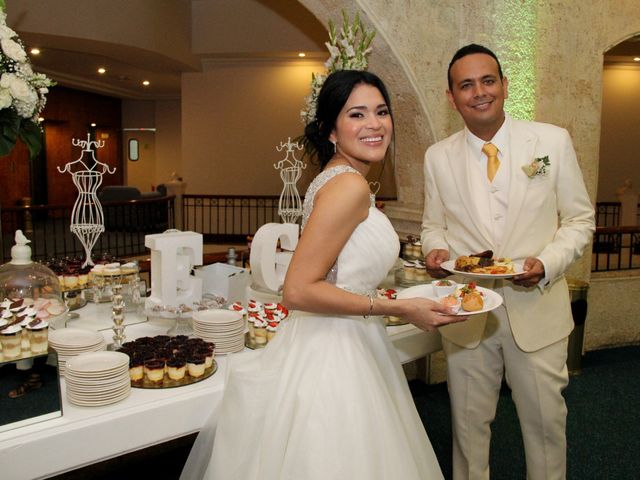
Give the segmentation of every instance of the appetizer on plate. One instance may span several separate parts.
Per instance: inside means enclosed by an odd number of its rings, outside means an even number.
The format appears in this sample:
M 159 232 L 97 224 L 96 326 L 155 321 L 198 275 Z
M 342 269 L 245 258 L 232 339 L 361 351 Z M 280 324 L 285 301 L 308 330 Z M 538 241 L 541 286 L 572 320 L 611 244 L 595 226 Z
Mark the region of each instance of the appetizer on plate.
M 480 253 L 463 256 L 458 257 L 455 262 L 455 269 L 462 272 L 466 272 L 484 274 L 506 274 L 515 273 L 513 261 L 509 258 L 494 258 L 491 249 Z
M 441 304 L 451 308 L 456 312 L 461 308 L 463 311 L 470 312 L 481 311 L 484 307 L 484 300 L 483 295 L 476 287 L 476 283 L 472 282 L 466 285 L 463 285 L 452 294 L 438 298 Z

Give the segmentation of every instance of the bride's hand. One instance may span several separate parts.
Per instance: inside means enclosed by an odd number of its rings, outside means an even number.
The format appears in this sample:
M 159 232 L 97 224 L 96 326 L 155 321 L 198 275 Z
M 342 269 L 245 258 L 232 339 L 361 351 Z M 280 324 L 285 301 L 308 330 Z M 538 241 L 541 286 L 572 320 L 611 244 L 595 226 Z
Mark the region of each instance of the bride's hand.
M 435 301 L 422 298 L 409 298 L 411 299 L 396 300 L 402 303 L 403 314 L 400 316 L 422 330 L 431 331 L 436 330 L 438 327 L 467 320 L 468 316 L 460 315 L 456 315 L 447 307 Z

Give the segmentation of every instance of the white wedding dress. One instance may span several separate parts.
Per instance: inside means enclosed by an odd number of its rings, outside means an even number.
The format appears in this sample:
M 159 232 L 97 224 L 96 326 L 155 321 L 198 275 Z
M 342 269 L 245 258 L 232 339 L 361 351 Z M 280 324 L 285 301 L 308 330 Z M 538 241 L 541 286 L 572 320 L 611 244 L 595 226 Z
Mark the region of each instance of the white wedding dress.
M 341 316 L 293 312 L 278 334 L 261 353 L 248 360 L 230 362 L 224 398 L 217 416 L 218 422 L 212 454 L 211 449 L 214 429 L 200 434 L 181 477 L 188 479 L 202 478 L 220 480 L 411 480 L 442 479 L 441 471 L 412 399 L 404 374 L 381 317 Z M 367 217 L 355 230 L 340 254 L 327 279 L 341 288 L 363 294 L 373 292 L 395 262 L 399 249 L 398 237 L 384 214 L 372 206 Z M 335 167 L 321 173 L 310 186 L 305 199 L 303 225 L 312 208 L 314 194 L 331 178 L 346 171 L 358 173 L 350 167 Z

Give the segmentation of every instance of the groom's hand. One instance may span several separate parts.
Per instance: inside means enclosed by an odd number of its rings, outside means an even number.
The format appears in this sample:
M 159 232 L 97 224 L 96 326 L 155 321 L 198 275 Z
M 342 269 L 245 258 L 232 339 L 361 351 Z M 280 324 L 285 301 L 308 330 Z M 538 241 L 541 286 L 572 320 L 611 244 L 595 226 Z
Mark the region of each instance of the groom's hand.
M 545 271 L 544 266 L 540 260 L 529 256 L 525 261 L 523 266 L 524 274 L 513 277 L 513 283 L 517 285 L 529 288 L 536 286 L 545 276 Z
M 426 255 L 425 260 L 427 271 L 431 277 L 436 278 L 443 278 L 451 274 L 444 270 L 440 266 L 442 262 L 449 260 L 449 251 L 442 249 L 433 249 Z

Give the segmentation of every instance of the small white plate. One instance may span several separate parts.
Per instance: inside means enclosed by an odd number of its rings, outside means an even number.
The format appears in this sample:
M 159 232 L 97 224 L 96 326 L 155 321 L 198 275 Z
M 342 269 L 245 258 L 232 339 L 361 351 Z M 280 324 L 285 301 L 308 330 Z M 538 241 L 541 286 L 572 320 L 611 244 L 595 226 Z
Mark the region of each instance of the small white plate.
M 481 287 L 475 287 L 483 296 L 484 308 L 478 311 L 470 312 L 460 309 L 456 315 L 463 316 L 472 315 L 484 313 L 493 310 L 501 305 L 503 301 L 502 297 L 497 293 L 491 290 Z M 398 298 L 404 298 L 402 299 L 421 297 L 436 301 L 438 301 L 438 298 L 431 283 L 407 288 L 398 294 Z M 462 285 L 458 283 L 458 287 L 462 287 Z
M 492 274 L 476 273 L 461 271 L 455 269 L 455 260 L 450 260 L 442 263 L 441 268 L 448 271 L 468 278 L 481 279 L 505 279 L 512 278 L 521 274 L 525 273 L 523 269 L 523 265 L 519 263 L 514 263 L 514 273 L 496 274 Z

